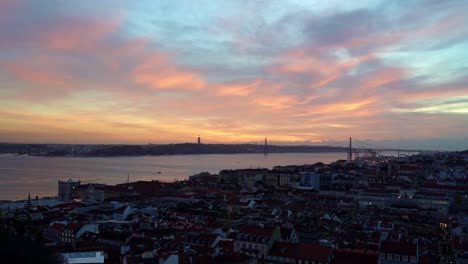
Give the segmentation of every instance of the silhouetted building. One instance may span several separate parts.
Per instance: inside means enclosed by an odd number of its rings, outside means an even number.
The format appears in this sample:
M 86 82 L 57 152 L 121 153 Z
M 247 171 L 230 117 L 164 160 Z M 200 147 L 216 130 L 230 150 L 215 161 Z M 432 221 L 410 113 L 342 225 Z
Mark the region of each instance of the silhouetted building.
M 58 181 L 58 199 L 62 201 L 68 201 L 72 200 L 75 196 L 76 189 L 80 186 L 80 181 L 74 181 L 70 179 L 67 181 Z

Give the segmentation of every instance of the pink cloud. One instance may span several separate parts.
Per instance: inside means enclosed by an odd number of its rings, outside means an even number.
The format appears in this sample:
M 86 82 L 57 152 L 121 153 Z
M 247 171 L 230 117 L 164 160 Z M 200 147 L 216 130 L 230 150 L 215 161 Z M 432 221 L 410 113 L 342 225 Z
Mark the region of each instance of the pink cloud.
M 458 85 L 454 86 L 450 85 L 440 86 L 440 87 L 415 90 L 409 89 L 401 92 L 399 97 L 402 102 L 415 102 L 423 100 L 435 99 L 439 99 L 468 96 L 468 86 Z
M 117 32 L 124 22 L 124 16 L 120 15 L 110 16 L 104 20 L 100 19 L 90 19 L 86 20 L 82 19 L 67 19 L 58 24 L 55 25 L 43 33 L 41 32 L 37 37 L 43 46 L 53 51 L 70 51 L 72 50 L 83 51 L 91 49 L 95 49 L 104 38 L 115 32 Z
M 8 72 L 17 78 L 31 83 L 43 85 L 55 86 L 60 85 L 64 85 L 66 81 L 66 77 L 56 72 L 54 72 L 49 69 L 33 67 L 34 66 L 29 65 L 14 63 L 3 63 L 3 68 Z
M 363 88 L 367 89 L 372 88 L 374 88 L 387 85 L 392 83 L 396 81 L 403 80 L 406 76 L 405 72 L 401 69 L 395 68 L 385 68 L 383 69 L 378 71 L 374 73 L 371 73 L 369 77 L 363 82 Z
M 345 73 L 360 64 L 377 58 L 373 54 L 369 54 L 341 61 L 337 59 L 329 59 L 331 58 L 324 59 L 316 56 L 316 55 L 305 49 L 296 49 L 286 53 L 278 58 L 279 64 L 270 68 L 273 73 L 281 75 L 285 78 L 289 78 L 295 75 L 301 75 L 305 77 L 310 76 L 314 76 L 313 81 L 309 84 L 311 88 L 321 87 L 341 78 Z
M 132 79 L 137 83 L 154 89 L 166 89 L 189 90 L 199 90 L 206 87 L 206 82 L 198 73 L 182 69 L 172 64 L 167 55 L 159 54 L 151 57 L 142 62 L 135 70 L 132 75 Z
M 238 84 L 222 84 L 217 86 L 217 94 L 223 96 L 246 96 L 252 94 L 258 87 L 261 83 L 261 81 L 257 80 L 256 81 L 248 83 Z

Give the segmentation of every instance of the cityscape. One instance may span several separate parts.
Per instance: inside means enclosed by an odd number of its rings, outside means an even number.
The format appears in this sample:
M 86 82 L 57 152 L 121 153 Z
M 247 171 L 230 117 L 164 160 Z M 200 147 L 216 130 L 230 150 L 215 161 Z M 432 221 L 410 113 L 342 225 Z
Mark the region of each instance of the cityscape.
M 0 263 L 41 264 L 359 264 L 468 264 L 468 0 L 423 0 L 401 1 L 375 0 L 137 0 L 63 1 L 51 0 L 0 0 Z
M 155 180 L 131 182 L 128 174 L 127 182 L 115 185 L 95 183 L 83 183 L 75 179 L 58 180 L 57 185 L 57 197 L 36 199 L 30 195 L 24 201 L 0 203 L 2 227 L 44 245 L 66 263 L 465 263 L 468 259 L 468 151 L 394 157 L 371 155 L 356 158 L 351 151 L 347 160 L 338 160 L 329 164 L 320 163 L 249 169 L 223 170 L 217 174 L 203 173 L 190 176 L 187 180 L 164 182 Z

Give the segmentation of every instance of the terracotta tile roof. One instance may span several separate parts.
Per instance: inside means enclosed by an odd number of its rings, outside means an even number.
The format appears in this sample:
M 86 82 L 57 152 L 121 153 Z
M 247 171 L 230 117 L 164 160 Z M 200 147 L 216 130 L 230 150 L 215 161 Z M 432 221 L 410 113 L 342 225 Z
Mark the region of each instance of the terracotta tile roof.
M 372 264 L 377 264 L 378 262 L 378 256 L 379 256 L 377 252 L 365 252 L 361 251 L 345 250 L 336 250 L 334 254 L 334 257 L 331 263 L 332 264 L 346 264 L 351 263 Z
M 382 241 L 381 243 L 380 250 L 381 252 L 386 253 L 400 254 L 403 255 L 415 256 L 417 252 L 417 245 L 415 244 L 405 242 L 401 241 L 402 242 L 388 241 Z
M 234 250 L 234 241 L 232 240 L 223 240 L 221 241 L 220 241 L 218 245 L 219 245 L 224 252 L 233 252 Z
M 82 207 L 85 206 L 84 204 L 71 202 L 72 203 L 64 203 L 56 205 L 52 208 L 55 208 L 66 209 Z
M 276 241 L 270 251 L 270 256 L 287 257 L 297 259 L 313 261 L 327 263 L 333 249 L 317 244 L 303 243 L 299 244 L 284 242 Z
M 241 233 L 250 234 L 250 235 L 259 236 L 266 236 L 270 237 L 273 233 L 275 229 L 275 228 L 270 227 L 266 227 L 248 226 L 244 226 L 239 229 Z
M 253 258 L 245 255 L 235 253 L 231 253 L 229 254 L 224 254 L 220 256 L 215 257 L 214 259 L 214 263 L 251 263 L 247 261 Z
M 52 229 L 58 231 L 60 231 L 67 225 L 59 223 L 55 223 L 53 224 L 47 228 Z
M 68 224 L 65 228 L 65 230 L 71 230 L 72 232 L 76 232 L 84 226 L 84 224 L 82 223 L 72 223 Z

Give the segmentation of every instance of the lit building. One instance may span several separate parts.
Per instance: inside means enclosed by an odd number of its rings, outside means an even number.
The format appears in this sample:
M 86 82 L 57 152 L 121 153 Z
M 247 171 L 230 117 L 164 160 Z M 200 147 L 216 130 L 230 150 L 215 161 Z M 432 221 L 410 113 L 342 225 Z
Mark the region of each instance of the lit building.
M 62 201 L 69 201 L 75 198 L 77 188 L 80 186 L 80 181 L 74 181 L 70 179 L 67 181 L 58 181 L 58 199 Z
M 329 173 L 323 173 L 321 174 L 313 172 L 300 172 L 300 178 L 301 176 L 300 185 L 302 187 L 308 187 L 312 188 L 317 191 L 329 189 L 332 183 L 332 175 Z
M 104 252 L 102 251 L 94 251 L 90 252 L 80 252 L 62 253 L 60 254 L 66 263 L 104 263 Z

